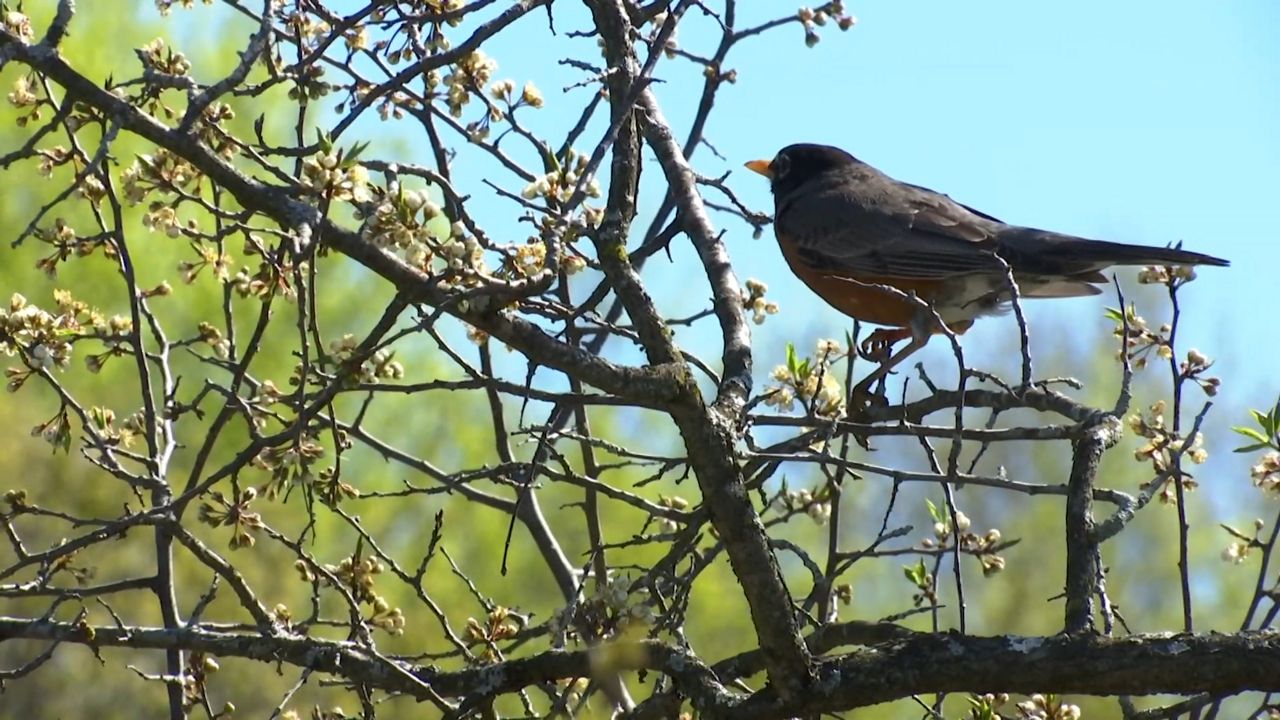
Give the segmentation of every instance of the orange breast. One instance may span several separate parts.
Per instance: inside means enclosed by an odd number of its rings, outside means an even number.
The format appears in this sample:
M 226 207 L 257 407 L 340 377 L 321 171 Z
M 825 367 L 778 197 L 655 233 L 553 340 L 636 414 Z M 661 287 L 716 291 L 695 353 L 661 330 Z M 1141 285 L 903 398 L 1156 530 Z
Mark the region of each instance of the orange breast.
M 790 243 L 780 240 L 779 244 L 791 271 L 828 304 L 847 315 L 863 321 L 885 326 L 908 327 L 915 314 L 916 305 L 908 300 L 884 291 L 857 283 L 888 285 L 907 293 L 913 293 L 925 302 L 934 302 L 942 288 L 942 282 L 935 280 L 859 276 L 856 282 L 837 274 L 814 269 L 802 261 Z M 961 333 L 971 325 L 971 321 L 950 323 L 954 332 Z

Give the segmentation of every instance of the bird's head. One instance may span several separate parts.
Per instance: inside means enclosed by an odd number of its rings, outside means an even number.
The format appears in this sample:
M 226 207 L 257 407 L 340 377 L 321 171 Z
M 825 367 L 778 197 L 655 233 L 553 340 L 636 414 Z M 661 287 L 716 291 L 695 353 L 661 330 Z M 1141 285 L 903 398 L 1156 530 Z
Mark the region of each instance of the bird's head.
M 744 164 L 747 168 L 768 178 L 771 184 L 771 189 L 776 197 L 781 197 L 813 178 L 826 172 L 855 164 L 857 160 L 850 154 L 836 147 L 814 144 L 794 144 L 781 149 L 772 160 L 754 160 Z

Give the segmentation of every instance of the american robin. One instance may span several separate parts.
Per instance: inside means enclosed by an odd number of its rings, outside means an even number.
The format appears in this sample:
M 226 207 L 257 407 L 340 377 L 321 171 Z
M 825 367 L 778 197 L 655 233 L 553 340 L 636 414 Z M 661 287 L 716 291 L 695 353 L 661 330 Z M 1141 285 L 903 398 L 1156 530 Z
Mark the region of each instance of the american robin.
M 1000 313 L 1012 299 L 1005 267 L 1007 262 L 1022 298 L 1058 298 L 1097 295 L 1106 279 L 1101 270 L 1114 265 L 1229 265 L 1226 260 L 1180 249 L 1149 247 L 1087 239 L 1031 228 L 1010 225 L 926 188 L 897 181 L 836 147 L 797 143 L 782 149 L 771 161 L 757 160 L 746 163 L 746 167 L 769 178 L 775 201 L 774 228 L 783 254 L 793 273 L 830 305 L 855 319 L 891 327 L 875 331 L 863 344 L 864 353 L 887 353 L 893 343 L 910 337 L 912 343 L 858 386 L 863 390 L 941 330 L 933 313 L 954 333 L 964 333 L 978 317 Z

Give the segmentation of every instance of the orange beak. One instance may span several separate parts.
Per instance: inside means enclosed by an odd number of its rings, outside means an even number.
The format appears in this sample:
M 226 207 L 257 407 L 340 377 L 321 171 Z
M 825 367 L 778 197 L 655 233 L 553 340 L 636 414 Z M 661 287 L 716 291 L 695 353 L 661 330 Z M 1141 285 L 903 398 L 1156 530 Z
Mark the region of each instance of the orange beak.
M 772 170 L 770 169 L 771 161 L 767 160 L 753 160 L 745 163 L 745 167 L 752 171 L 771 179 L 774 176 Z

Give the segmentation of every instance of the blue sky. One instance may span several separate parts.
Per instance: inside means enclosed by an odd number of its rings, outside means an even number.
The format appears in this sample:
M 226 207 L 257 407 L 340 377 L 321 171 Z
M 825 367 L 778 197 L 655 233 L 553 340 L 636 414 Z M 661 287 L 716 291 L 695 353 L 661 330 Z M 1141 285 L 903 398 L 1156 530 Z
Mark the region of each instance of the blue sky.
M 850 4 L 860 23 L 845 37 L 828 30 L 814 51 L 792 53 L 795 63 L 773 63 L 762 53 L 743 62 L 738 86 L 725 94 L 722 113 L 710 132 L 720 150 L 733 159 L 803 139 L 839 145 L 898 178 L 930 186 L 1009 221 L 1092 237 L 1155 245 L 1173 241 L 1232 260 L 1232 269 L 1206 271 L 1188 291 L 1186 337 L 1223 361 L 1226 374 L 1258 382 L 1265 398 L 1280 389 L 1266 359 L 1275 351 L 1275 336 L 1268 331 L 1280 213 L 1280 48 L 1268 37 L 1280 23 L 1280 7 L 1273 3 L 1085 2 L 1066 5 L 995 1 L 976 3 L 876 2 Z M 1090 300 L 1037 304 L 1031 313 L 1097 317 Z M 743 271 L 766 273 L 775 253 L 734 254 Z M 773 282 L 792 304 L 807 302 L 795 283 Z M 742 185 L 757 204 L 767 204 L 765 188 Z M 1004 330 L 988 320 L 975 334 Z M 725 119 L 752 116 L 749 129 Z M 1234 382 L 1225 393 L 1245 391 Z

